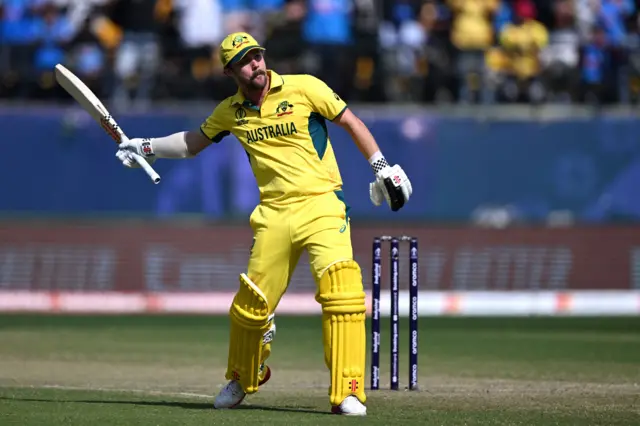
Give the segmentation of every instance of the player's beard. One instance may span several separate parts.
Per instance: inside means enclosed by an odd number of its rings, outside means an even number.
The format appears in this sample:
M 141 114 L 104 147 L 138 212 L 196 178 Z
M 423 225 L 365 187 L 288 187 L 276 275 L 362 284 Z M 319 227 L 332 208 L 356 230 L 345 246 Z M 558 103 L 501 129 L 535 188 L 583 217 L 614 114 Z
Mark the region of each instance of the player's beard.
M 248 83 L 249 87 L 256 90 L 261 90 L 266 86 L 267 82 L 267 75 L 265 71 L 263 70 L 257 70 L 251 77 Z M 258 77 L 260 76 L 264 76 L 264 78 L 260 79 Z

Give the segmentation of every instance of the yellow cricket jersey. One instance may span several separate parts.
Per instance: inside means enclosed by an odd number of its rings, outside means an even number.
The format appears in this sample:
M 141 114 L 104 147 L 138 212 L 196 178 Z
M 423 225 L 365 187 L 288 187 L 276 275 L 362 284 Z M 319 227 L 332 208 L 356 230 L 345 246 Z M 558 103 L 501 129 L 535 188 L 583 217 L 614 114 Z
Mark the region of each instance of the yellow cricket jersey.
M 233 134 L 240 142 L 246 151 L 260 191 L 260 202 L 278 205 L 293 203 L 308 197 L 333 191 L 342 199 L 342 181 L 329 137 L 326 121 L 331 121 L 346 109 L 346 103 L 322 81 L 310 75 L 280 75 L 269 69 L 270 88 L 260 107 L 251 103 L 240 91 L 219 104 L 201 126 L 201 131 L 214 142 L 220 142 L 226 135 Z

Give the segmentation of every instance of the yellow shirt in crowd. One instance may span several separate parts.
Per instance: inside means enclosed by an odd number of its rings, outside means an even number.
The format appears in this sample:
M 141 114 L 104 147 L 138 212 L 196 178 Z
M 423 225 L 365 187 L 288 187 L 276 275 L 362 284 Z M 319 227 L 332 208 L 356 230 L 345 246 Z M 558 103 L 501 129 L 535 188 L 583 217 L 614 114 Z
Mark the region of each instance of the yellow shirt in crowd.
M 514 75 L 522 79 L 530 78 L 536 75 L 539 71 L 539 51 L 548 44 L 548 31 L 540 22 L 533 20 L 528 20 L 519 25 L 509 24 L 505 26 L 500 36 L 500 42 L 509 60 L 509 68 Z
M 461 50 L 484 50 L 492 46 L 494 33 L 490 14 L 494 12 L 498 6 L 498 0 L 448 0 L 454 14 L 451 31 L 452 43 Z

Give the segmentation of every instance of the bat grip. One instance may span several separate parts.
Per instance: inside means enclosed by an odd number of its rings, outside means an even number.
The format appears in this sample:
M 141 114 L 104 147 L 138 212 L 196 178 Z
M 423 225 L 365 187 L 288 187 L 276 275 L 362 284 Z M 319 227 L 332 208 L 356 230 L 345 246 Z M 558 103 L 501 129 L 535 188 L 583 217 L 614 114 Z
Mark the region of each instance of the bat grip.
M 143 157 L 138 154 L 132 152 L 131 153 L 136 161 L 147 174 L 155 184 L 159 183 L 161 178 L 160 177 L 151 166 Z

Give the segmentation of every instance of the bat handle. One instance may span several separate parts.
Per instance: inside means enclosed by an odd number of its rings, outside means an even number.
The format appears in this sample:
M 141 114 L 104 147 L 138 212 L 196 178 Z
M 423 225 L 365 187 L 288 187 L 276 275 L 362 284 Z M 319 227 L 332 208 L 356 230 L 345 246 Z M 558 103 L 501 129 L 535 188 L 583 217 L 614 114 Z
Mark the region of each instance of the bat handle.
M 154 184 L 158 184 L 161 179 L 160 177 L 146 160 L 141 156 L 135 153 L 131 153 L 136 161 L 142 168 L 147 174 L 154 183 Z

